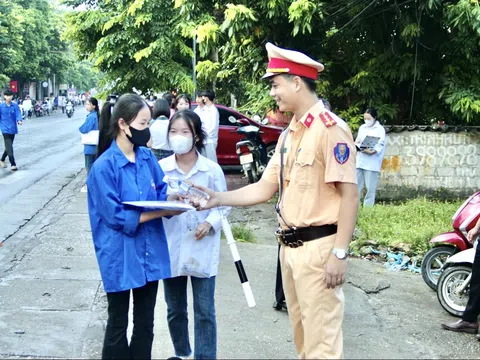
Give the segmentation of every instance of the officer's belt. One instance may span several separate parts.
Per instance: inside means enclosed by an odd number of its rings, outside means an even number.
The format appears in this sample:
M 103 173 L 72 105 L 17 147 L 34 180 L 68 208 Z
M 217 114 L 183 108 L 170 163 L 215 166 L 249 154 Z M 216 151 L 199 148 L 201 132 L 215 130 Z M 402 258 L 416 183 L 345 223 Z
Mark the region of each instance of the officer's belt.
M 309 241 L 332 235 L 337 233 L 337 225 L 333 224 L 329 224 L 327 225 L 315 226 L 299 228 L 292 227 L 294 228 L 284 230 L 280 228 L 275 232 L 275 235 L 279 244 L 295 248 L 304 244 L 302 243 Z

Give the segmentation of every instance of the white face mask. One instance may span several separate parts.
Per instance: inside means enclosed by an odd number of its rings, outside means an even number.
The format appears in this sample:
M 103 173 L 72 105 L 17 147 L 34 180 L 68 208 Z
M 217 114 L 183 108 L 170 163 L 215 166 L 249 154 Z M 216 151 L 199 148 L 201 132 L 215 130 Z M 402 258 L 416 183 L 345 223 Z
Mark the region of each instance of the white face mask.
M 364 120 L 365 124 L 369 127 L 370 127 L 374 124 L 375 120 L 373 119 L 371 120 Z
M 185 154 L 192 150 L 193 146 L 193 138 L 179 135 L 173 135 L 169 137 L 169 142 L 171 147 L 174 152 L 175 153 L 181 155 Z

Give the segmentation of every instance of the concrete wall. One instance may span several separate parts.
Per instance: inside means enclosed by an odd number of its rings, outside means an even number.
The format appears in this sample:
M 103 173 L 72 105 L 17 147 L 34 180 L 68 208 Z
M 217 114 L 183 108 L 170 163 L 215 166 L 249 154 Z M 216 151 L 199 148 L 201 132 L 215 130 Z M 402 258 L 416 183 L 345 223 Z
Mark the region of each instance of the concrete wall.
M 439 132 L 414 130 L 416 131 L 388 132 L 387 137 L 387 146 L 383 163 L 381 177 L 378 188 L 378 199 L 402 199 L 422 195 L 426 195 L 438 198 L 448 198 L 460 196 L 466 196 L 480 189 L 480 133 L 476 131 L 468 132 Z

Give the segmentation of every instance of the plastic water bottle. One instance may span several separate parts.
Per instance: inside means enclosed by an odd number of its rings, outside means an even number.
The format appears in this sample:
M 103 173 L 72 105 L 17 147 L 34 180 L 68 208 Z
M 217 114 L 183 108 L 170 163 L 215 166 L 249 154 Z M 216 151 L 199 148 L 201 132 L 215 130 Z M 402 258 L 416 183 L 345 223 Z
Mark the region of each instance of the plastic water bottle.
M 168 181 L 169 186 L 176 192 L 186 197 L 191 201 L 194 201 L 199 203 L 201 207 L 205 207 L 210 197 L 207 193 L 195 188 L 191 185 L 179 179 L 175 178 L 169 178 Z

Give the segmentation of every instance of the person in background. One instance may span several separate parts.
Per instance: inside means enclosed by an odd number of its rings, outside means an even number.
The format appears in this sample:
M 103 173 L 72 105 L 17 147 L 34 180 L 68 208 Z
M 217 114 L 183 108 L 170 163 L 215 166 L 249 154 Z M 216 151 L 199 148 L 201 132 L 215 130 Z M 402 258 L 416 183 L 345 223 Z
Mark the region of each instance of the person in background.
M 191 351 L 188 328 L 187 299 L 187 282 L 190 277 L 193 293 L 194 323 L 194 359 L 216 359 L 217 349 L 217 335 L 214 292 L 219 263 L 221 216 L 218 209 L 201 211 L 190 211 L 176 217 L 164 220 L 171 261 L 172 277 L 164 280 L 165 299 L 167 306 L 167 317 L 170 334 L 177 356 L 186 357 L 191 355 Z M 177 111 L 170 121 L 168 133 L 170 145 L 175 154 L 160 161 L 160 165 L 167 178 L 178 179 L 211 188 L 219 192 L 226 191 L 226 183 L 224 175 L 219 165 L 200 155 L 206 135 L 203 131 L 200 118 L 191 110 Z M 189 267 L 192 253 L 198 267 Z M 186 249 L 191 249 L 185 256 Z M 196 244 L 189 247 L 185 244 Z
M 31 118 L 32 114 L 32 111 L 33 105 L 29 95 L 28 94 L 22 104 L 27 117 L 30 118 Z
M 203 92 L 199 92 L 196 97 L 196 102 L 197 106 L 194 111 L 196 113 L 200 116 L 201 110 L 202 112 L 205 106 L 205 103 L 202 96 L 203 96 Z
M 163 182 L 164 174 L 150 150 L 145 147 L 150 137 L 148 123 L 151 118 L 151 111 L 144 99 L 134 94 L 127 94 L 120 97 L 114 105 L 109 101 L 103 106 L 100 118 L 100 131 L 98 151 L 98 157 L 93 165 L 87 180 L 88 192 L 88 208 L 94 246 L 108 303 L 108 316 L 101 359 L 151 359 L 154 322 L 154 314 L 159 280 L 167 278 L 171 276 L 168 246 L 161 217 L 181 214 L 177 212 L 159 210 L 149 211 L 125 205 L 126 201 L 171 201 L 181 199 L 176 195 L 166 196 L 167 185 Z M 127 338 L 128 315 L 131 291 L 133 295 L 133 332 L 130 343 Z
M 17 103 L 12 102 L 13 95 L 12 90 L 8 89 L 4 91 L 4 96 L 5 102 L 0 105 L 0 131 L 2 132 L 4 140 L 4 151 L 0 161 L 0 167 L 4 168 L 8 167 L 5 162 L 7 155 L 11 165 L 11 171 L 18 171 L 14 156 L 13 144 L 16 134 L 18 134 L 18 126 L 23 124 L 21 111 Z
M 205 143 L 205 147 L 203 155 L 213 161 L 217 162 L 216 150 L 218 142 L 219 123 L 220 119 L 219 111 L 216 107 L 213 102 L 215 98 L 215 93 L 211 90 L 206 90 L 201 93 L 202 97 L 202 102 L 205 104 L 202 110 L 198 112 L 198 114 L 202 121 L 202 125 L 203 129 L 207 135 L 207 138 Z
M 364 186 L 367 191 L 363 203 L 364 207 L 370 207 L 374 206 L 377 186 L 379 178 L 386 145 L 386 134 L 385 129 L 377 120 L 377 111 L 373 108 L 368 108 L 364 114 L 364 124 L 360 126 L 357 137 L 355 141 L 356 146 L 359 147 L 362 143 L 366 136 L 372 136 L 379 139 L 376 145 L 372 148 L 366 148 L 358 151 L 356 163 L 357 179 L 359 195 L 360 200 Z
M 98 130 L 98 116 L 99 112 L 98 101 L 96 98 L 92 97 L 86 101 L 86 109 L 88 113 L 85 121 L 79 129 L 82 134 L 86 134 L 91 131 Z M 94 161 L 95 161 L 97 149 L 97 145 L 89 145 L 85 144 L 84 146 L 85 166 L 88 178 L 89 174 Z M 81 188 L 81 192 L 87 192 L 87 186 L 85 185 Z
M 152 151 L 157 159 L 160 160 L 173 154 L 170 148 L 168 141 L 168 128 L 169 124 L 170 108 L 169 104 L 167 100 L 162 98 L 155 101 L 153 109 L 153 118 L 150 124 L 150 129 L 152 141 L 151 145 Z
M 170 114 L 169 119 L 171 119 L 175 112 L 176 105 L 175 102 L 175 97 L 173 94 L 169 93 L 165 93 L 163 96 L 164 99 L 168 101 L 170 108 Z
M 176 109 L 177 111 L 191 109 L 191 102 L 190 97 L 186 94 L 181 94 L 177 96 L 176 101 Z

